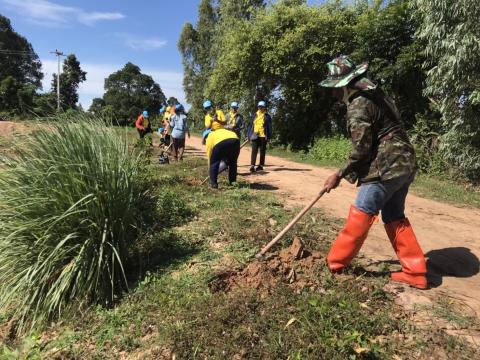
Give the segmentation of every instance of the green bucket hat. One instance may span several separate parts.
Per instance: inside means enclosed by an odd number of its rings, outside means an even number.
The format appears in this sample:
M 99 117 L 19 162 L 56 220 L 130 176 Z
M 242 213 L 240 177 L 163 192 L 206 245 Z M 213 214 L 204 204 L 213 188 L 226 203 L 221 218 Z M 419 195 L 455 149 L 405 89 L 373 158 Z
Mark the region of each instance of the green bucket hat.
M 342 56 L 337 57 L 327 64 L 328 72 L 327 78 L 319 84 L 323 87 L 339 88 L 346 86 L 354 79 L 365 73 L 368 69 L 369 63 L 364 63 L 358 66 L 357 67 L 349 57 L 345 55 L 340 55 Z

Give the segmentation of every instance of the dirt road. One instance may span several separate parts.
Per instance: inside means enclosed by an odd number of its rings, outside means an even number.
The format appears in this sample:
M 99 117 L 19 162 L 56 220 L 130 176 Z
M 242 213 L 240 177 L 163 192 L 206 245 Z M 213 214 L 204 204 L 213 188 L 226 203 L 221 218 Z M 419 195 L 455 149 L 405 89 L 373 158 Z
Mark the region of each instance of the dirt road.
M 464 304 L 470 311 L 480 318 L 480 279 L 479 268 L 480 246 L 480 209 L 461 208 L 431 200 L 421 198 L 410 194 L 407 200 L 406 213 L 413 226 L 428 260 L 428 277 L 432 288 L 426 291 L 414 290 L 419 299 L 425 295 L 431 298 L 448 295 Z M 239 160 L 239 174 L 252 183 L 261 184 L 260 188 L 274 191 L 284 198 L 289 205 L 304 205 L 311 201 L 320 190 L 325 179 L 331 174 L 332 170 L 294 162 L 267 155 L 265 172 L 249 175 L 250 148 L 243 148 Z M 380 221 L 374 225 L 360 253 L 371 263 L 382 261 L 397 260 Z M 357 192 L 356 187 L 342 180 L 340 187 L 320 200 L 317 205 L 336 217 L 345 218 Z M 203 150 L 200 138 L 192 137 L 186 144 L 198 150 Z

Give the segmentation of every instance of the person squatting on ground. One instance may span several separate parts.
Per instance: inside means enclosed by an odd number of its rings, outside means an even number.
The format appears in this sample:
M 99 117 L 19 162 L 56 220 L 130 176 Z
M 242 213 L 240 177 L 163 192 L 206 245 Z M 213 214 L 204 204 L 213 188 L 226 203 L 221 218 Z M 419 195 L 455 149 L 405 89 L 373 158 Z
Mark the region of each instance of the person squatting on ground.
M 214 131 L 220 129 L 225 128 L 226 124 L 227 124 L 225 116 L 222 110 L 216 110 L 211 101 L 207 100 L 203 103 L 203 107 L 206 113 L 205 118 L 205 128 Z
M 245 123 L 244 118 L 238 111 L 239 107 L 238 102 L 233 101 L 230 105 L 230 110 L 228 114 L 227 115 L 227 124 L 226 128 L 233 130 L 236 133 L 240 140 L 241 140 L 241 134 L 245 127 Z
M 229 184 L 231 185 L 236 182 L 237 174 L 237 163 L 240 151 L 240 141 L 235 132 L 227 129 L 217 129 L 219 130 L 212 131 L 207 130 L 203 133 L 206 137 L 206 149 L 209 167 L 210 184 L 212 188 L 218 188 L 218 176 L 220 164 L 223 160 L 228 167 Z
M 425 259 L 409 221 L 404 215 L 405 201 L 410 185 L 413 181 L 417 170 L 415 152 L 401 123 L 399 112 L 392 99 L 386 95 L 370 80 L 365 75 L 368 68 L 367 63 L 357 66 L 346 56 L 340 56 L 327 64 L 328 76 L 320 85 L 333 89 L 334 96 L 347 105 L 347 128 L 353 144 L 353 149 L 345 167 L 329 177 L 325 183 L 328 192 L 338 186 L 342 178 L 352 183 L 358 182 L 360 187 L 355 203 L 351 207 L 349 215 L 343 228 L 334 242 L 327 257 L 329 269 L 334 273 L 342 271 L 358 253 L 366 238 L 369 230 L 380 211 L 388 236 L 402 267 L 402 272 L 391 273 L 392 280 L 405 283 L 421 289 L 427 288 L 426 267 Z
M 140 139 L 144 139 L 145 135 L 152 132 L 151 124 L 150 124 L 148 111 L 143 111 L 143 113 L 137 118 L 136 123 L 136 127 L 140 137 Z M 150 138 L 150 145 L 152 145 L 152 141 Z
M 265 100 L 258 103 L 258 110 L 252 117 L 248 130 L 247 135 L 252 144 L 250 172 L 262 171 L 265 164 L 265 160 L 267 143 L 271 138 L 272 132 L 272 120 L 270 114 L 267 112 Z M 260 157 L 259 166 L 255 167 L 258 150 L 260 150 Z
M 190 133 L 188 124 L 187 117 L 184 112 L 184 108 L 181 104 L 177 104 L 175 108 L 175 114 L 170 117 L 169 126 L 171 130 L 171 136 L 173 144 L 173 157 L 175 161 L 183 160 L 183 156 L 185 147 L 185 138 L 187 134 L 190 139 Z

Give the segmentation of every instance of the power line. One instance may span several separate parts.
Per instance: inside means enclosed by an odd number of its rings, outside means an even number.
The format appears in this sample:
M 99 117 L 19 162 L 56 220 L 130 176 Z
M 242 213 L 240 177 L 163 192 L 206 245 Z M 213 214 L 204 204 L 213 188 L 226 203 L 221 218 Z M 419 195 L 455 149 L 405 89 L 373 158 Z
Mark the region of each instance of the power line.
M 30 51 L 16 50 L 0 49 L 0 54 L 9 55 L 29 56 L 33 56 L 37 55 L 35 53 Z

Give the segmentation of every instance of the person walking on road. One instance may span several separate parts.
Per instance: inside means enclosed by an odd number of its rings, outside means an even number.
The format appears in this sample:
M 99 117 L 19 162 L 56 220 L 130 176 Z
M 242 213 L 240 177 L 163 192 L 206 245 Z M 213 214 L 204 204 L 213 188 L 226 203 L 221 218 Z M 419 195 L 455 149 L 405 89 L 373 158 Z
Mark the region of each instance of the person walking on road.
M 205 128 L 214 131 L 220 129 L 225 128 L 226 124 L 226 119 L 224 114 L 222 110 L 218 110 L 215 108 L 210 100 L 206 100 L 203 104 L 203 107 L 206 113 L 205 118 Z
M 240 151 L 240 141 L 235 132 L 227 129 L 219 129 L 214 131 L 210 131 L 206 130 L 205 134 L 206 138 L 206 149 L 209 166 L 210 184 L 212 188 L 218 188 L 218 175 L 221 161 L 224 161 L 228 167 L 229 174 L 228 175 L 230 186 L 236 182 L 237 174 L 237 164 Z
M 267 143 L 271 139 L 272 131 L 272 120 L 270 114 L 268 114 L 265 101 L 260 101 L 258 104 L 258 109 L 256 113 L 252 118 L 248 130 L 248 138 L 252 144 L 250 172 L 262 171 L 265 164 L 265 160 Z M 256 160 L 259 149 L 260 151 L 260 157 L 259 164 L 255 169 Z
M 244 129 L 245 127 L 245 123 L 244 118 L 238 111 L 239 107 L 238 102 L 233 101 L 230 105 L 230 110 L 228 114 L 227 115 L 227 128 L 228 128 L 234 131 L 241 140 L 241 133 Z
M 327 64 L 328 70 L 328 78 L 322 82 L 320 86 L 332 88 L 335 97 L 347 105 L 347 128 L 353 144 L 353 148 L 346 165 L 328 178 L 324 185 L 328 192 L 338 186 L 343 178 L 353 184 L 357 182 L 360 187 L 355 203 L 351 208 L 345 224 L 333 244 L 327 257 L 328 268 L 334 273 L 341 272 L 358 253 L 365 240 L 370 229 L 380 211 L 386 232 L 402 267 L 402 271 L 390 274 L 393 281 L 402 282 L 421 289 L 427 289 L 426 266 L 424 254 L 419 245 L 411 225 L 404 212 L 406 197 L 417 170 L 415 152 L 402 126 L 399 112 L 392 99 L 382 92 L 365 74 L 369 68 L 367 62 L 356 67 L 348 56 L 339 56 Z
M 187 134 L 190 139 L 190 133 L 188 124 L 187 117 L 184 112 L 184 108 L 181 104 L 177 104 L 175 108 L 175 114 L 170 117 L 169 126 L 171 130 L 171 136 L 173 144 L 173 157 L 175 161 L 183 160 L 183 156 L 185 147 L 185 138 Z
M 152 133 L 151 122 L 150 124 L 148 111 L 143 111 L 143 113 L 139 115 L 136 121 L 136 127 L 140 137 L 140 139 L 144 139 L 145 135 L 151 133 Z M 150 145 L 152 145 L 152 141 L 150 138 Z

